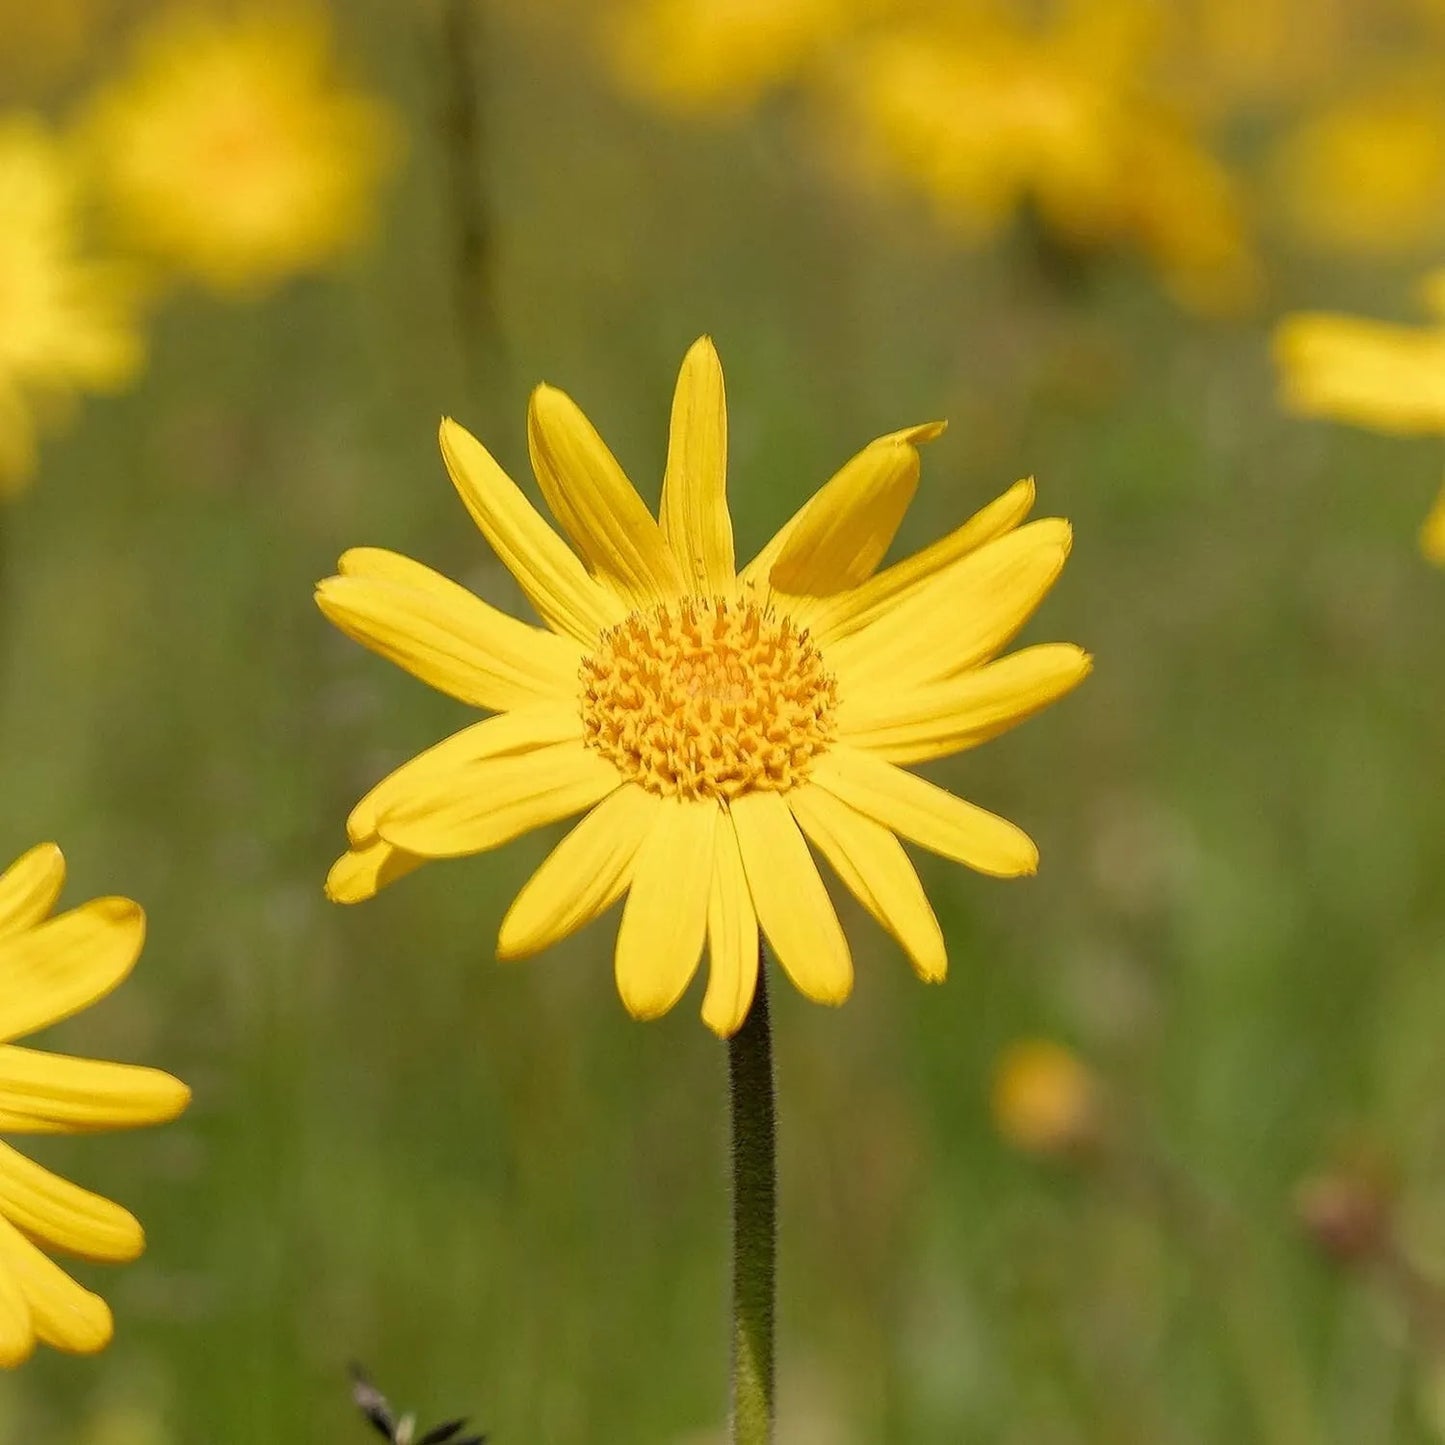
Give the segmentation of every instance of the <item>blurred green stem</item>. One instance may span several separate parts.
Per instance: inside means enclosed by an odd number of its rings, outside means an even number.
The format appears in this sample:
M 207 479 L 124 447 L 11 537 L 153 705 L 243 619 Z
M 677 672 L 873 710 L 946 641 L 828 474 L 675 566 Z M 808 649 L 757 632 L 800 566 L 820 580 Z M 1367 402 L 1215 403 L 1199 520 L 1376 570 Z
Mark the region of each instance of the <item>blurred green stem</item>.
M 449 173 L 449 197 L 453 236 L 454 310 L 458 328 L 458 339 L 467 370 L 467 383 L 484 398 L 497 378 L 500 359 L 500 329 L 494 294 L 494 254 L 492 217 L 486 192 L 486 136 L 480 68 L 483 44 L 480 0 L 443 0 L 442 19 L 443 72 L 441 120 Z
M 772 1053 L 764 957 L 760 946 L 757 985 L 753 1004 L 743 1026 L 728 1043 L 732 1127 L 733 1231 L 732 1445 L 769 1445 L 773 1438 L 776 1256 L 776 1171 L 775 1116 Z

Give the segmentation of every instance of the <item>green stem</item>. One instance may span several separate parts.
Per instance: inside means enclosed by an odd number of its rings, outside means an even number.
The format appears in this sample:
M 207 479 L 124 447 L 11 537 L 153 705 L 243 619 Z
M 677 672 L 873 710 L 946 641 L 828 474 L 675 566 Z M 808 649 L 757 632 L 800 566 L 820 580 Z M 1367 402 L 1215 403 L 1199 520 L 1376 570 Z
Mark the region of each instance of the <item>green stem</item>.
M 773 1438 L 776 1247 L 776 1164 L 773 1068 L 764 958 L 760 947 L 757 985 L 753 1004 L 743 1026 L 728 1044 L 732 1130 L 733 1198 L 733 1234 L 732 1445 L 769 1445 Z

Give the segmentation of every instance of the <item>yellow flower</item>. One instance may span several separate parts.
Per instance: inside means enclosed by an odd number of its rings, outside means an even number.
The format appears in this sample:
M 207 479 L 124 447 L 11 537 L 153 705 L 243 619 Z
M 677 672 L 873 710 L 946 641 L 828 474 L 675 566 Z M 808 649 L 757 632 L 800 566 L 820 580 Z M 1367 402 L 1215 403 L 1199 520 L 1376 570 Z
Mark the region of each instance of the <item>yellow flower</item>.
M 1275 331 L 1274 346 L 1286 408 L 1304 415 L 1332 418 L 1381 432 L 1409 435 L 1445 435 L 1445 320 L 1428 326 L 1412 327 L 1329 313 L 1300 313 L 1286 318 Z M 1418 542 L 1426 558 L 1438 565 L 1445 565 L 1445 495 L 1442 491 L 1421 529 Z M 1421 292 L 1432 309 L 1445 318 L 1445 273 L 1437 272 L 1427 277 Z
M 858 0 L 631 0 L 625 5 L 604 9 L 604 41 L 618 82 L 629 91 L 672 110 L 733 112 L 753 105 L 766 90 L 790 80 L 807 65 L 820 48 L 846 28 Z
M 0 876 L 0 975 L 6 980 L 0 1022 L 0 1133 L 13 1134 L 90 1133 L 164 1122 L 176 1117 L 190 1101 L 186 1085 L 156 1069 L 37 1052 L 10 1042 L 78 1013 L 115 988 L 130 973 L 142 946 L 145 916 L 136 904 L 123 898 L 99 898 L 55 917 L 48 917 L 64 881 L 64 859 L 55 844 L 33 848 Z M 128 1211 L 55 1175 L 0 1142 L 0 1366 L 13 1367 L 27 1359 L 38 1340 L 66 1352 L 91 1354 L 110 1342 L 114 1325 L 107 1303 L 72 1280 L 38 1246 L 108 1263 L 134 1260 L 145 1248 L 142 1227 Z
M 1024 1152 L 1047 1155 L 1071 1152 L 1095 1140 L 1098 1127 L 1098 1087 L 1092 1074 L 1074 1053 L 1059 1043 L 1043 1039 L 1030 1039 L 1013 1044 L 997 1062 L 990 1101 L 996 1128 L 1007 1143 Z
M 114 391 L 134 377 L 142 358 L 141 341 L 134 322 L 136 294 L 119 268 L 84 256 L 77 227 L 75 177 L 65 152 L 36 119 L 26 116 L 0 118 L 0 374 L 0 495 L 13 493 L 32 477 L 36 459 L 37 414 L 66 401 L 74 391 Z
M 1337 101 L 1301 122 L 1280 144 L 1273 161 L 1274 190 L 1286 220 L 1301 237 L 1323 248 L 1349 254 L 1394 256 L 1415 254 L 1445 239 L 1445 74 L 1438 65 L 1413 65 L 1388 74 L 1383 80 Z
M 1052 25 L 1036 29 L 1000 17 L 951 30 L 901 26 L 884 30 L 865 45 L 836 93 L 849 157 L 885 175 L 895 174 L 923 192 L 942 222 L 975 244 L 997 234 L 1028 202 L 1066 244 L 1083 248 L 1136 247 L 1157 264 L 1180 303 L 1205 311 L 1234 310 L 1252 300 L 1259 281 L 1233 179 L 1188 125 L 1147 84 L 1153 32 L 1139 6 L 1066 7 Z
M 134 245 L 223 292 L 262 290 L 297 272 L 320 268 L 362 240 L 372 225 L 376 191 L 394 156 L 397 128 L 391 112 L 377 101 L 341 86 L 333 74 L 329 30 L 320 12 L 304 7 L 294 12 L 266 8 L 229 19 L 182 11 L 161 19 L 142 39 L 130 73 L 98 92 L 84 126 L 100 184 L 123 232 Z
M 742 1025 L 756 985 L 758 927 L 794 984 L 811 1000 L 838 1005 L 852 990 L 851 953 L 807 845 L 809 839 L 863 904 L 898 940 L 923 979 L 941 980 L 947 967 L 942 933 L 897 835 L 988 874 L 1009 878 L 1036 870 L 1036 847 L 1020 829 L 899 767 L 961 751 L 994 737 L 1075 687 L 1091 660 L 1072 644 L 1038 645 L 998 659 L 1062 571 L 1072 534 L 1059 518 L 1023 524 L 1035 492 L 1025 480 L 954 532 L 907 560 L 877 571 L 919 481 L 919 446 L 943 429 L 934 423 L 880 437 L 847 463 L 739 574 L 726 502 L 726 416 L 721 365 L 705 337 L 688 351 L 676 389 L 659 521 L 653 518 L 599 436 L 568 396 L 546 385 L 533 392 L 527 425 L 533 466 L 546 502 L 577 553 L 556 535 L 476 439 L 446 419 L 440 441 L 449 474 L 476 523 L 547 626 L 541 629 L 510 618 L 417 562 L 377 549 L 350 550 L 317 592 L 322 611 L 346 633 L 445 693 L 499 714 L 462 730 L 393 773 L 362 799 L 347 821 L 351 848 L 331 869 L 327 892 L 339 902 L 360 901 L 425 860 L 483 852 L 546 823 L 591 809 L 524 887 L 500 927 L 499 956 L 527 956 L 568 935 L 627 894 L 616 941 L 616 980 L 624 1005 L 638 1019 L 665 1014 L 685 991 L 707 943 L 711 964 L 702 1017 L 722 1037 Z

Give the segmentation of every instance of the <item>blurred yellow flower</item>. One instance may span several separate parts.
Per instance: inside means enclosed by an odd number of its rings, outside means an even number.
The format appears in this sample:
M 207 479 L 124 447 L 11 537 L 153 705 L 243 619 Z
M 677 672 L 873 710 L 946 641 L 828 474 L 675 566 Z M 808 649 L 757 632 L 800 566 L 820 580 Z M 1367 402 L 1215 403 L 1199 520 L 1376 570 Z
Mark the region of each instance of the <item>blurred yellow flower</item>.
M 790 80 L 812 60 L 820 48 L 846 29 L 859 0 L 628 0 L 626 4 L 602 6 L 603 40 L 617 79 L 626 90 L 669 109 L 687 112 L 730 112 L 749 108 L 770 88 Z
M 1136 5 L 1064 6 L 1052 25 L 1033 29 L 1003 17 L 955 28 L 886 28 L 862 46 L 837 93 L 849 153 L 883 175 L 898 174 L 922 191 L 943 221 L 970 242 L 989 239 L 1029 203 L 1064 243 L 1081 248 L 1136 247 L 1154 262 L 1180 303 L 1205 311 L 1237 310 L 1254 300 L 1259 278 L 1233 179 L 1187 124 L 1145 83 L 1155 43 L 1150 11 Z
M 67 154 L 36 118 L 12 115 L 0 121 L 0 317 L 0 495 L 13 493 L 32 477 L 36 459 L 37 417 L 67 400 L 76 391 L 115 391 L 134 377 L 142 361 L 141 339 L 135 325 L 136 292 L 118 266 L 97 261 L 83 254 L 77 221 L 75 176 Z
M 1273 187 L 1284 219 L 1301 238 L 1324 249 L 1359 255 L 1414 255 L 1445 239 L 1445 66 L 1412 62 L 1367 88 L 1333 100 L 1326 108 L 1300 122 L 1279 144 L 1272 163 Z
M 1428 326 L 1412 327 L 1329 313 L 1301 313 L 1287 317 L 1276 329 L 1274 344 L 1285 407 L 1300 414 L 1336 419 L 1381 432 L 1409 435 L 1445 435 L 1445 318 Z M 1445 495 L 1442 491 L 1421 529 L 1419 543 L 1423 554 L 1436 565 L 1445 565 Z M 1445 271 L 1427 277 L 1421 292 L 1438 316 L 1445 317 Z
M 64 860 L 57 846 L 45 844 L 32 849 L 0 876 L 0 973 L 7 979 L 0 1029 L 0 1132 L 15 1134 L 90 1133 L 164 1122 L 176 1117 L 190 1101 L 187 1086 L 159 1070 L 38 1052 L 10 1042 L 74 1015 L 111 991 L 127 976 L 141 952 L 145 918 L 137 904 L 121 898 L 98 898 L 53 918 L 48 917 L 64 881 Z M 40 1245 L 95 1261 L 133 1261 L 145 1248 L 142 1227 L 128 1211 L 59 1177 L 0 1142 L 0 1367 L 14 1367 L 29 1357 L 38 1341 L 69 1353 L 90 1353 L 102 1349 L 113 1336 L 112 1314 L 103 1300 L 81 1287 L 41 1251 Z
M 129 72 L 96 93 L 83 127 L 102 189 L 121 231 L 137 248 L 225 293 L 263 290 L 295 273 L 320 268 L 360 242 L 372 228 L 377 191 L 395 156 L 400 131 L 392 111 L 377 100 L 342 86 L 333 73 L 330 31 L 320 11 L 304 6 L 294 9 L 260 9 L 229 19 L 184 10 L 162 18 L 143 36 Z
M 517 622 L 421 564 L 383 550 L 354 549 L 317 591 L 321 610 L 348 635 L 460 701 L 498 712 L 421 754 L 373 788 L 347 819 L 350 847 L 326 882 L 333 900 L 357 902 L 426 860 L 483 852 L 544 824 L 591 809 L 524 887 L 500 927 L 500 956 L 530 955 L 571 933 L 627 894 L 616 944 L 616 980 L 624 1005 L 638 1019 L 667 1013 L 688 986 L 707 942 L 711 960 L 702 1018 L 721 1037 L 742 1025 L 756 988 L 759 927 L 791 980 L 810 1000 L 837 1005 L 852 991 L 851 953 L 805 840 L 811 840 L 865 907 L 896 937 L 923 979 L 942 980 L 947 966 L 942 932 L 897 835 L 985 873 L 1009 878 L 1036 870 L 1036 847 L 1020 829 L 899 767 L 961 751 L 993 738 L 1074 688 L 1089 672 L 1090 658 L 1073 644 L 1045 644 L 997 657 L 1051 588 L 1069 553 L 1071 529 L 1058 518 L 1025 524 L 1034 485 L 1023 481 L 953 533 L 912 557 L 877 571 L 919 482 L 919 445 L 939 434 L 942 424 L 918 426 L 877 439 L 845 465 L 739 574 L 726 500 L 726 414 L 721 367 L 706 338 L 687 352 L 675 394 L 659 521 L 654 519 L 599 436 L 568 396 L 546 385 L 533 392 L 527 425 L 533 468 L 552 513 L 577 550 L 569 550 L 477 440 L 449 419 L 441 427 L 442 456 L 467 509 L 547 626 Z
M 1358 60 L 1358 34 L 1370 14 L 1354 0 L 1171 0 L 1170 72 L 1193 103 L 1213 114 L 1249 107 L 1268 108 L 1290 102 L 1331 82 L 1348 60 Z
M 1094 1141 L 1100 1124 L 1098 1086 L 1090 1070 L 1070 1050 L 1053 1040 L 1031 1039 L 1017 1042 L 1008 1048 L 996 1065 L 991 1095 L 991 1108 L 996 1128 L 1007 1143 L 1024 1152 L 1046 1155 L 1069 1153 Z

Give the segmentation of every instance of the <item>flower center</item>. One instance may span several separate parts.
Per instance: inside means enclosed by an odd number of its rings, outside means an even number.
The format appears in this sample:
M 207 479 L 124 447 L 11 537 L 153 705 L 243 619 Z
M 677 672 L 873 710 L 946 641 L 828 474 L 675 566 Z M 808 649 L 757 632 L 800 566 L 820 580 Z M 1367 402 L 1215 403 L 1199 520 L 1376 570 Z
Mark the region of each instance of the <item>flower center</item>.
M 726 800 L 754 790 L 785 792 L 806 779 L 813 759 L 826 750 L 833 735 L 837 687 L 805 630 L 754 605 L 717 598 L 692 598 L 633 614 L 603 634 L 581 669 L 581 704 L 585 742 L 617 765 L 623 776 L 660 795 Z

